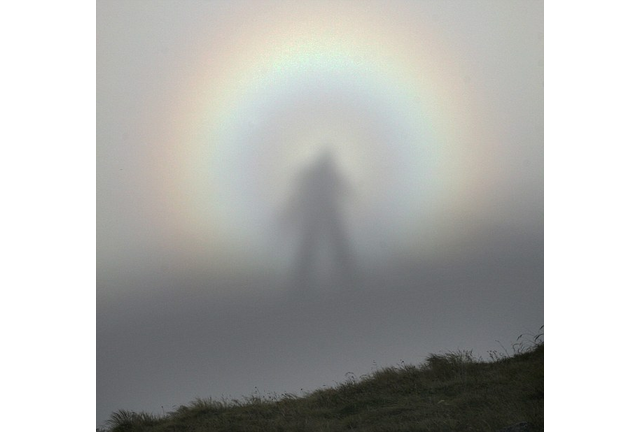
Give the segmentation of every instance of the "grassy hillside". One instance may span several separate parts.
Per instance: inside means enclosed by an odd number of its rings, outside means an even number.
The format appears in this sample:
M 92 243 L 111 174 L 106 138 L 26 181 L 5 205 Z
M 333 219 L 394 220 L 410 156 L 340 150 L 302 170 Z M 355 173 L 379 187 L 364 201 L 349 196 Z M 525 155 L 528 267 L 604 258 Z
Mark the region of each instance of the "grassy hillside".
M 199 399 L 162 417 L 122 410 L 112 414 L 108 424 L 109 432 L 138 431 L 170 432 L 187 431 L 347 431 L 490 431 L 543 431 L 544 379 L 544 346 L 538 335 L 528 344 L 516 343 L 513 356 L 491 352 L 489 361 L 481 360 L 464 351 L 439 355 L 430 355 L 423 364 L 381 369 L 360 379 L 352 378 L 334 388 L 318 390 L 303 397 L 290 395 L 266 396 L 255 395 L 240 401 L 220 401 Z

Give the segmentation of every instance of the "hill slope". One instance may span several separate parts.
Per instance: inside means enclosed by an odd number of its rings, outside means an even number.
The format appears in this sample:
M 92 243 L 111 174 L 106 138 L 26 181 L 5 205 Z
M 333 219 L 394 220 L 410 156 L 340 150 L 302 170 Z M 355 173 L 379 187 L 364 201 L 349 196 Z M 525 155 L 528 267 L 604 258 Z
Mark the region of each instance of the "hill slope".
M 521 423 L 519 427 L 508 429 L 515 431 L 543 431 L 544 387 L 544 347 L 542 342 L 509 357 L 490 352 L 492 361 L 486 362 L 473 358 L 470 352 L 460 352 L 429 356 L 423 364 L 381 369 L 358 380 L 354 377 L 334 388 L 318 390 L 303 397 L 290 395 L 252 396 L 240 401 L 219 401 L 199 399 L 162 417 L 122 410 L 112 414 L 108 424 L 110 432 L 139 431 L 195 431 L 357 431 L 496 431 Z

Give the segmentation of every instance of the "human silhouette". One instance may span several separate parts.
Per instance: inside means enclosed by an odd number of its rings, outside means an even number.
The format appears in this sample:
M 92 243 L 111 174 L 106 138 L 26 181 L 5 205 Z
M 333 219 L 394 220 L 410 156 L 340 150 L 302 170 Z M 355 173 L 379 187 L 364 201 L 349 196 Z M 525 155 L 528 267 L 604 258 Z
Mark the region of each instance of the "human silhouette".
M 337 276 L 345 283 L 354 277 L 353 257 L 350 250 L 342 216 L 343 203 L 348 191 L 348 186 L 339 171 L 330 152 L 325 152 L 301 174 L 297 181 L 296 188 L 286 211 L 287 221 L 299 237 L 299 244 L 294 266 L 294 283 L 299 290 L 316 285 L 321 277 L 327 274 L 321 266 L 322 252 L 331 263 L 333 271 L 328 276 Z

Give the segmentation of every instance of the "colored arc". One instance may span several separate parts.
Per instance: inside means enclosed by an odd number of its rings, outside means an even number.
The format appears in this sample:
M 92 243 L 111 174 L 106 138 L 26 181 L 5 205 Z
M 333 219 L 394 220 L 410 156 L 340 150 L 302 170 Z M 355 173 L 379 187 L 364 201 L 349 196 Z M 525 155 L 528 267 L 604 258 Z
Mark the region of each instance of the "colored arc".
M 275 11 L 255 26 L 234 31 L 233 20 L 218 32 L 230 31 L 226 44 L 203 54 L 194 78 L 185 85 L 178 110 L 167 113 L 178 126 L 162 148 L 162 159 L 170 160 L 157 185 L 170 207 L 178 208 L 166 222 L 206 248 L 224 250 L 226 255 L 249 256 L 268 264 L 273 262 L 268 246 L 273 240 L 271 227 L 288 195 L 297 173 L 328 147 L 337 157 L 339 167 L 355 190 L 348 212 L 353 240 L 362 254 L 372 253 L 381 242 L 409 245 L 414 238 L 431 231 L 456 207 L 472 205 L 474 188 L 483 183 L 468 166 L 470 131 L 481 132 L 467 113 L 473 101 L 469 94 L 462 95 L 456 85 L 458 78 L 450 51 L 428 28 L 406 16 L 401 20 L 381 10 L 355 13 L 345 4 L 342 11 L 323 12 L 314 8 L 314 20 L 297 22 L 285 11 Z

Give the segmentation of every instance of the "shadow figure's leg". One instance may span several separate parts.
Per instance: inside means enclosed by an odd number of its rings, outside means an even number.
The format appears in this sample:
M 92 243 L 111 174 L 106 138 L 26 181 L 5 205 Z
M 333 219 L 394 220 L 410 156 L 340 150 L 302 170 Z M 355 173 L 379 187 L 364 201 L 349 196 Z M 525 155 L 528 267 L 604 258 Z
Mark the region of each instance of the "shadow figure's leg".
M 312 226 L 307 226 L 302 235 L 302 239 L 295 262 L 294 271 L 294 289 L 298 291 L 306 291 L 314 284 L 313 278 L 314 262 L 317 256 L 317 249 L 318 239 L 317 230 Z
M 353 254 L 350 247 L 348 238 L 338 215 L 335 215 L 335 217 L 330 225 L 329 240 L 331 243 L 335 263 L 342 279 L 346 282 L 353 282 L 356 278 L 356 271 Z

